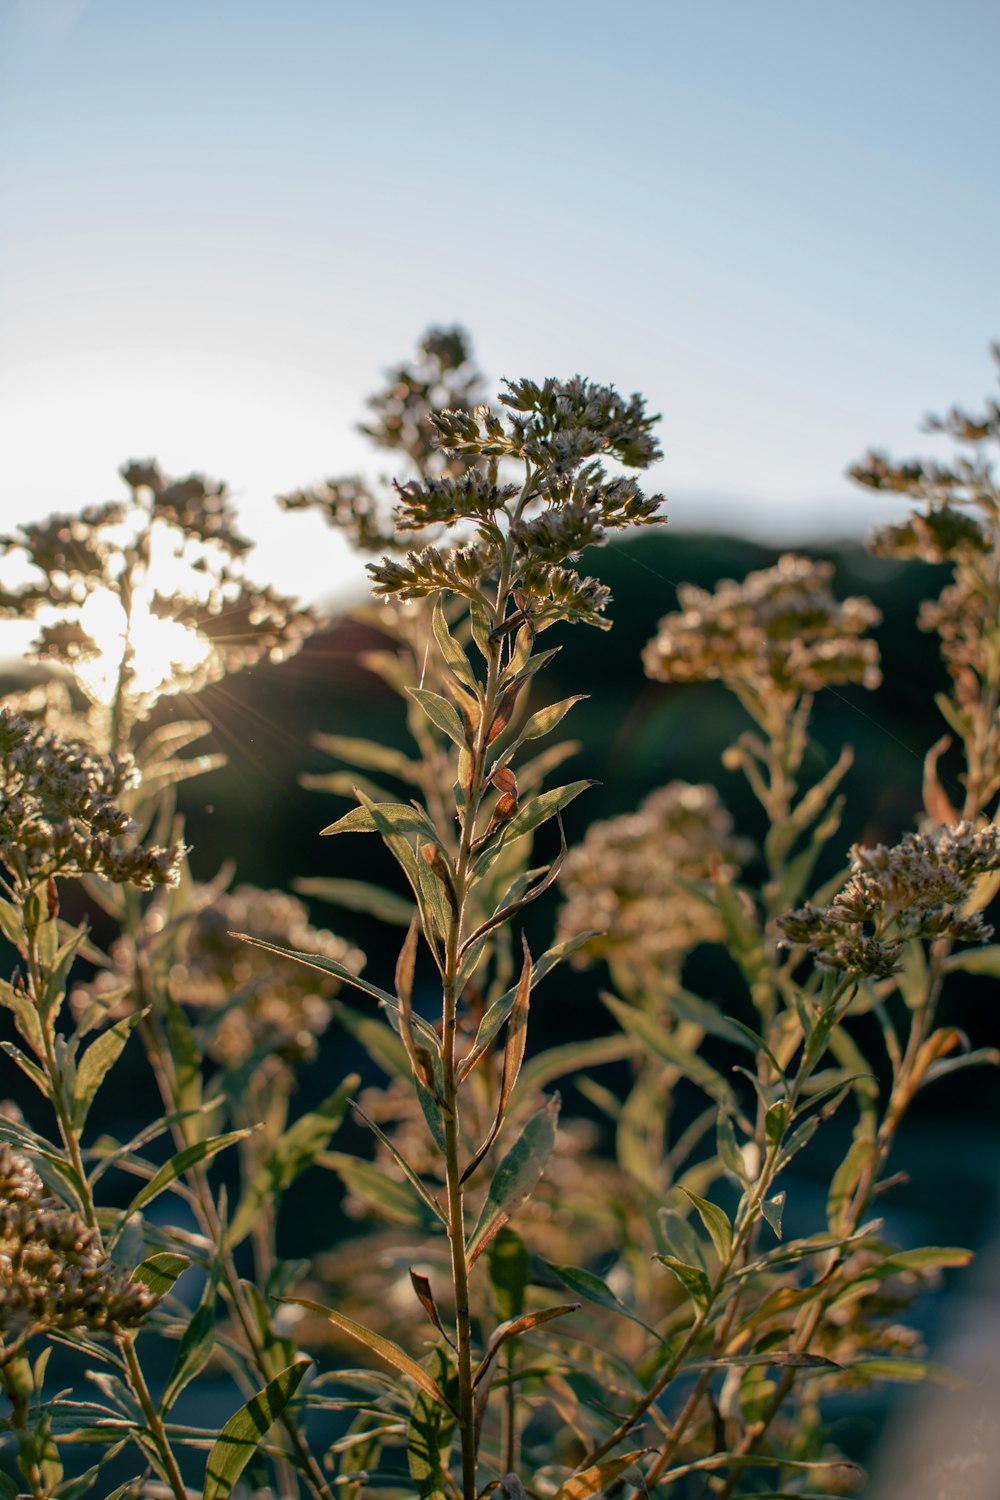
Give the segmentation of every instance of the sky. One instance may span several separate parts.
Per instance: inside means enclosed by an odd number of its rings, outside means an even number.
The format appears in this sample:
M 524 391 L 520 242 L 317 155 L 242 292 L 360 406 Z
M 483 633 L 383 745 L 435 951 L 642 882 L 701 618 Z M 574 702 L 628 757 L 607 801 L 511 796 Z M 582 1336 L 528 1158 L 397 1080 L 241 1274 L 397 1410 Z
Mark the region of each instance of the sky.
M 643 394 L 662 415 L 663 462 L 649 478 L 683 529 L 726 528 L 791 544 L 860 533 L 899 504 L 855 492 L 842 474 L 872 444 L 902 455 L 929 448 L 919 421 L 957 399 L 974 404 L 994 382 L 987 346 L 999 334 L 996 65 L 1000 10 L 991 0 L 842 0 L 835 6 L 791 0 L 513 1 L 501 5 L 323 0 L 0 0 L 0 527 L 112 497 L 123 461 L 156 456 L 168 473 L 204 472 L 229 482 L 271 582 L 313 600 L 357 582 L 358 566 L 314 515 L 279 516 L 272 496 L 330 475 L 384 469 L 352 428 L 385 366 L 407 355 L 428 323 L 464 323 L 489 378 L 580 374 Z

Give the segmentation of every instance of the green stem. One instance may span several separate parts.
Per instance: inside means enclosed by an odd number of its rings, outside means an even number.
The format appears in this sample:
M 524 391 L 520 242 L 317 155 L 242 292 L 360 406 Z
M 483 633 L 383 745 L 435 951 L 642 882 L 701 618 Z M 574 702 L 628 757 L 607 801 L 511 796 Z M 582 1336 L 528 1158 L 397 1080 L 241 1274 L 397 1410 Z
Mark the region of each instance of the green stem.
M 487 785 L 486 772 L 490 729 L 498 707 L 501 672 L 501 644 L 490 645 L 482 713 L 472 754 L 472 768 L 455 871 L 456 905 L 447 935 L 444 964 L 442 1073 L 448 1229 L 455 1309 L 455 1337 L 459 1394 L 459 1424 L 461 1439 L 463 1500 L 475 1500 L 477 1466 L 468 1265 L 464 1230 L 464 1193 L 459 1156 L 460 1130 L 455 1055 L 459 996 L 459 971 L 466 905 L 471 885 L 470 865 L 478 817 Z M 493 622 L 495 628 L 505 618 L 513 571 L 514 549 L 508 540 L 501 560 Z M 524 507 L 533 481 L 529 474 L 517 511 Z
M 130 1386 L 142 1409 L 148 1429 L 158 1452 L 164 1476 L 177 1500 L 187 1500 L 187 1492 L 175 1459 L 161 1418 L 146 1384 L 136 1353 L 133 1334 L 123 1334 L 119 1340 L 128 1373 Z

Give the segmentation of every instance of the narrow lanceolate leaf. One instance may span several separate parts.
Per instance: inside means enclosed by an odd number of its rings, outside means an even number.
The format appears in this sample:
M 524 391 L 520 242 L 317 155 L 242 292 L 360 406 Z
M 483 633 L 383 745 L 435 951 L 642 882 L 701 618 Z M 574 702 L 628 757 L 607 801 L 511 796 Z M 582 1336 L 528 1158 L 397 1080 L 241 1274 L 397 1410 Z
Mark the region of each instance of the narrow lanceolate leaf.
M 314 1110 L 302 1116 L 281 1136 L 244 1191 L 229 1228 L 228 1244 L 235 1247 L 250 1232 L 264 1204 L 272 1201 L 315 1161 L 343 1120 L 348 1100 L 360 1083 L 360 1075 L 352 1074 Z
M 407 1431 L 407 1455 L 410 1475 L 420 1500 L 448 1500 L 452 1493 L 448 1472 L 448 1455 L 457 1423 L 454 1412 L 426 1392 L 421 1390 L 414 1404 Z M 450 1397 L 457 1382 L 444 1350 L 439 1347 L 433 1350 L 428 1361 L 428 1374 Z
M 336 1171 L 348 1190 L 364 1200 L 379 1216 L 394 1222 L 429 1228 L 434 1226 L 434 1219 L 440 1217 L 440 1211 L 431 1207 L 432 1219 L 426 1210 L 427 1196 L 423 1191 L 415 1195 L 408 1181 L 403 1183 L 387 1175 L 384 1170 L 373 1162 L 342 1152 L 330 1151 L 324 1153 L 321 1159 L 323 1165 Z
M 432 617 L 432 626 L 439 649 L 446 664 L 456 678 L 472 691 L 476 693 L 478 686 L 472 667 L 464 650 L 451 633 L 443 609 L 440 598 L 435 600 Z
M 660 1342 L 664 1342 L 660 1334 L 627 1306 L 611 1289 L 601 1277 L 584 1268 L 554 1264 L 538 1258 L 545 1269 L 556 1277 L 572 1292 L 597 1305 L 616 1312 L 641 1326 Z
M 214 1282 L 210 1282 L 203 1300 L 185 1328 L 161 1402 L 161 1411 L 165 1413 L 170 1411 L 182 1391 L 202 1370 L 212 1355 L 215 1345 L 215 1306 L 216 1292 Z
M 132 1030 L 146 1012 L 142 1011 L 128 1016 L 100 1034 L 84 1053 L 78 1065 L 72 1093 L 72 1124 L 77 1131 L 82 1131 L 92 1103 L 104 1078 L 121 1053 Z
M 422 1390 L 446 1407 L 450 1407 L 438 1385 L 425 1369 L 417 1363 L 394 1342 L 354 1321 L 341 1313 L 314 1301 L 300 1298 L 279 1298 L 278 1301 L 300 1306 L 325 1318 L 340 1330 L 364 1345 L 386 1362 L 415 1382 Z
M 666 1266 L 672 1271 L 701 1310 L 705 1310 L 711 1302 L 711 1288 L 708 1277 L 703 1269 L 687 1264 L 673 1255 L 657 1254 L 654 1258 Z
M 651 1016 L 628 1005 L 608 994 L 602 994 L 602 999 L 623 1029 L 636 1037 L 657 1056 L 676 1067 L 681 1073 L 690 1078 L 720 1103 L 730 1104 L 733 1100 L 733 1091 L 727 1080 L 696 1052 L 683 1045 Z
M 518 987 L 512 987 L 498 1000 L 492 1004 L 480 1023 L 472 1050 L 463 1058 L 458 1070 L 458 1081 L 462 1082 L 479 1060 L 512 1012 L 517 997 Z M 595 936 L 596 932 L 585 932 L 552 947 L 544 952 L 532 968 L 530 981 L 532 990 L 555 966 L 574 952 L 589 938 Z
M 230 1495 L 233 1486 L 272 1426 L 281 1416 L 313 1361 L 307 1359 L 291 1364 L 238 1410 L 226 1423 L 209 1453 L 203 1500 L 223 1500 Z
M 414 781 L 417 768 L 401 751 L 365 739 L 326 734 L 318 734 L 313 737 L 313 743 L 319 748 L 355 767 L 385 772 L 406 781 Z
M 485 1157 L 502 1128 L 508 1103 L 519 1073 L 525 1052 L 531 984 L 532 962 L 526 940 L 522 937 L 524 957 L 522 969 L 509 1022 L 497 1108 L 491 1128 L 462 1175 L 461 1182 L 467 1181 Z
M 504 753 L 505 761 L 526 742 L 543 737 L 548 734 L 556 727 L 575 704 L 586 699 L 589 695 L 584 694 L 573 696 L 539 710 L 530 716 L 514 742 Z
M 366 797 L 358 787 L 358 797 L 363 804 L 321 830 L 321 837 L 351 832 L 375 832 L 380 826 L 379 813 L 401 834 L 418 835 L 424 838 L 436 840 L 437 835 L 426 814 L 408 803 L 374 801 Z
M 121 1223 L 123 1227 L 130 1217 L 160 1194 L 191 1167 L 210 1158 L 226 1147 L 251 1133 L 250 1129 L 240 1129 L 198 1142 L 175 1154 L 136 1195 L 122 1216 Z
M 435 1216 L 447 1227 L 447 1216 L 441 1205 L 424 1184 L 415 1170 L 393 1142 L 356 1102 L 351 1100 L 353 1109 L 393 1157 L 403 1172 L 407 1180 Z
M 529 1119 L 520 1137 L 500 1163 L 493 1178 L 478 1222 L 468 1246 L 468 1260 L 470 1265 L 489 1244 L 493 1237 L 530 1195 L 542 1174 L 554 1146 L 560 1101 L 558 1094 L 553 1094 L 542 1108 Z
M 514 839 L 532 831 L 557 814 L 581 793 L 597 783 L 592 780 L 580 780 L 540 794 L 523 804 L 520 811 L 505 827 L 504 842 L 509 843 Z
M 771 1198 L 763 1200 L 760 1205 L 761 1213 L 779 1240 L 782 1236 L 782 1220 L 786 1196 L 783 1190 Z
M 425 1275 L 410 1268 L 409 1275 L 412 1287 L 417 1298 L 435 1329 L 450 1343 L 452 1342 L 442 1324 L 429 1278 Z
M 241 932 L 230 932 L 229 936 L 238 938 L 262 949 L 299 962 L 307 966 L 332 975 L 355 988 L 383 1002 L 396 1006 L 395 997 L 358 976 L 337 961 L 304 951 L 293 950 Z
M 473 1377 L 473 1385 L 478 1386 L 485 1377 L 504 1343 L 513 1338 L 518 1337 L 538 1326 L 578 1310 L 580 1303 L 560 1305 L 523 1314 L 500 1325 L 491 1336 L 487 1344 L 481 1361 Z
M 599 1495 L 616 1479 L 652 1449 L 645 1448 L 614 1458 L 609 1458 L 571 1477 L 557 1491 L 552 1500 L 589 1500 Z
M 435 726 L 448 736 L 459 747 L 466 745 L 465 731 L 458 713 L 449 701 L 437 693 L 424 689 L 410 687 L 406 690 Z
M 690 1368 L 708 1368 L 723 1367 L 747 1368 L 755 1366 L 762 1366 L 778 1368 L 803 1368 L 810 1369 L 827 1368 L 840 1369 L 845 1368 L 826 1356 L 795 1351 L 770 1350 L 746 1355 L 726 1355 L 691 1366 Z
M 698 1196 L 685 1187 L 680 1188 L 695 1206 L 704 1225 L 711 1237 L 717 1253 L 721 1261 L 726 1262 L 730 1255 L 732 1247 L 732 1227 L 727 1216 L 721 1208 L 707 1200 Z
M 192 1263 L 188 1256 L 169 1252 L 160 1252 L 149 1257 L 133 1272 L 132 1280 L 143 1283 L 156 1295 L 161 1297 L 171 1290 L 177 1279 Z
M 328 877 L 301 877 L 293 882 L 296 891 L 304 895 L 315 897 L 347 910 L 362 912 L 390 925 L 408 926 L 412 912 L 412 902 L 392 891 L 361 881 Z

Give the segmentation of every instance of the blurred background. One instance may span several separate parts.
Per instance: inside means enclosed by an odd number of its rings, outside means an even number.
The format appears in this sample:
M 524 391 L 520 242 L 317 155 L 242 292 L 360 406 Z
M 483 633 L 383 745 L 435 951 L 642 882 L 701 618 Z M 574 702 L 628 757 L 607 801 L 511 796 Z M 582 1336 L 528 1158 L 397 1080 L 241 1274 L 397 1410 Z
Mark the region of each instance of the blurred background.
M 824 755 L 849 740 L 857 752 L 843 841 L 895 839 L 914 821 L 924 751 L 940 732 L 929 698 L 939 669 L 933 644 L 913 626 L 920 599 L 942 587 L 937 570 L 872 560 L 861 544 L 871 522 L 900 517 L 899 503 L 852 489 L 843 470 L 869 446 L 933 453 L 937 439 L 916 433 L 923 412 L 978 398 L 990 379 L 985 344 L 1000 331 L 996 270 L 1000 217 L 994 147 L 1000 10 L 978 0 L 812 6 L 764 0 L 754 6 L 561 0 L 488 8 L 308 0 L 172 0 L 0 0 L 0 528 L 113 497 L 123 460 L 155 455 L 169 474 L 200 469 L 232 486 L 260 579 L 341 614 L 364 594 L 363 565 L 314 513 L 280 514 L 273 495 L 336 474 L 378 470 L 354 425 L 382 374 L 431 322 L 464 324 L 486 377 L 580 373 L 643 393 L 662 414 L 665 458 L 648 485 L 667 492 L 672 530 L 587 557 L 616 594 L 612 634 L 569 632 L 550 693 L 592 692 L 573 725 L 587 748 L 572 770 L 603 782 L 566 820 L 571 837 L 673 777 L 716 780 L 751 834 L 755 813 L 718 762 L 739 711 L 712 687 L 671 689 L 644 681 L 638 655 L 682 582 L 741 576 L 795 544 L 835 557 L 840 593 L 869 593 L 883 610 L 884 688 L 878 696 L 825 694 L 816 718 Z M 341 618 L 283 668 L 259 667 L 201 696 L 231 766 L 192 784 L 185 807 L 200 874 L 235 856 L 240 878 L 276 887 L 329 869 L 329 848 L 313 837 L 344 806 L 299 788 L 297 773 L 329 769 L 311 731 L 402 736 L 396 704 L 356 662 L 370 628 Z M 987 1246 L 995 1226 L 999 1125 L 994 1078 L 973 1072 L 930 1093 L 911 1121 L 898 1166 L 919 1165 L 918 1182 L 898 1194 L 899 1233 Z M 947 1359 L 949 1331 L 999 1320 L 989 1274 L 927 1311 L 933 1352 Z M 540 1028 L 599 1026 L 598 979 L 572 977 Z M 968 979 L 955 1018 L 978 1047 L 999 1040 L 989 981 Z M 323 915 L 366 947 L 376 983 L 392 968 L 376 928 Z M 31 629 L 3 623 L 0 653 L 10 682 Z M 983 1337 L 958 1351 L 977 1382 L 986 1370 Z M 385 880 L 376 849 L 363 848 L 351 873 Z M 885 1413 L 864 1411 L 857 1446 L 870 1446 Z M 975 1385 L 966 1412 L 988 1401 Z

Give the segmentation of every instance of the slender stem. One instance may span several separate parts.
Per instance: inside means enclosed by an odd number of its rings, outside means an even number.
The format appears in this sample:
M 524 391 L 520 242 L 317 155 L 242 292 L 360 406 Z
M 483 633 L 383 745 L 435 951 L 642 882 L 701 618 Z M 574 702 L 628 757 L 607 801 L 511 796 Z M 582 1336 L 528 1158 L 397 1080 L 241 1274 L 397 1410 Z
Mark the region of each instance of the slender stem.
M 444 965 L 442 1072 L 448 1229 L 455 1308 L 455 1337 L 459 1394 L 459 1425 L 461 1437 L 463 1500 L 475 1500 L 477 1465 L 468 1266 L 464 1225 L 464 1193 L 459 1156 L 460 1128 L 455 1056 L 458 1008 L 460 997 L 459 973 L 466 904 L 472 882 L 470 866 L 478 816 L 487 786 L 486 769 L 490 731 L 499 701 L 501 672 L 501 642 L 488 646 L 487 673 L 481 717 L 472 752 L 472 768 L 455 871 L 455 908 L 446 938 Z M 498 626 L 505 617 L 512 579 L 514 551 L 508 540 L 501 560 L 493 624 Z M 529 474 L 518 508 L 526 502 L 533 480 Z
M 159 1455 L 165 1477 L 177 1500 L 187 1500 L 187 1492 L 175 1459 L 161 1418 L 148 1389 L 135 1351 L 133 1334 L 123 1334 L 119 1341 L 129 1376 L 129 1383 L 140 1404 L 149 1430 Z

